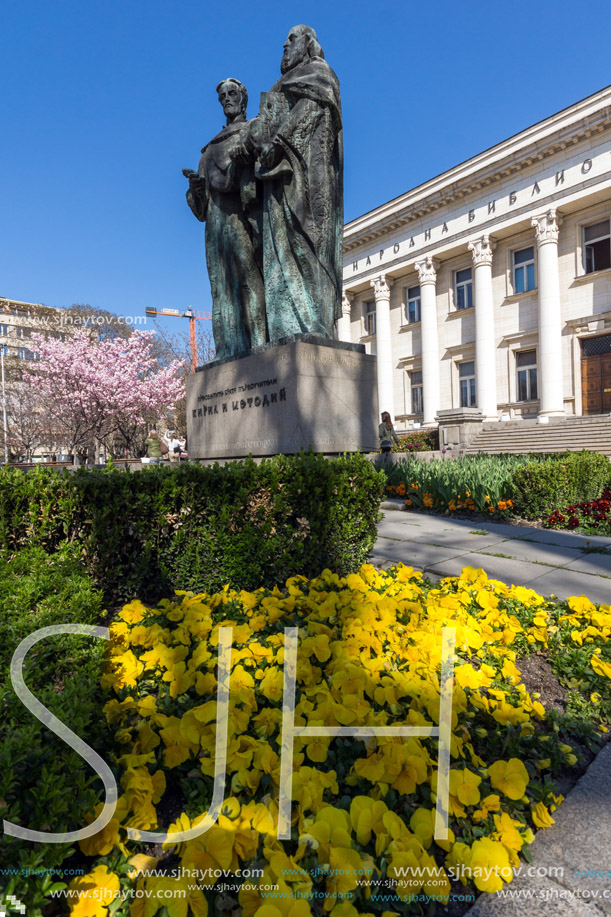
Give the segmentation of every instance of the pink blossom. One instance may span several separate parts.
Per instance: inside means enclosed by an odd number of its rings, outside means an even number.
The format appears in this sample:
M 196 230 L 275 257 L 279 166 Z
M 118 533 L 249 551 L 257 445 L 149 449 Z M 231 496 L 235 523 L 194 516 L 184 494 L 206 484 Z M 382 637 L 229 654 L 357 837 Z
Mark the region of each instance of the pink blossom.
M 175 402 L 184 395 L 184 384 L 179 375 L 184 363 L 176 361 L 161 369 L 151 353 L 153 332 L 135 332 L 128 338 L 119 338 L 98 342 L 87 331 L 79 331 L 64 341 L 33 334 L 34 349 L 39 356 L 39 361 L 24 373 L 24 379 L 44 396 L 55 419 L 66 431 L 72 447 L 94 439 L 102 440 L 117 430 L 126 420 L 144 422 L 143 412 L 172 410 Z

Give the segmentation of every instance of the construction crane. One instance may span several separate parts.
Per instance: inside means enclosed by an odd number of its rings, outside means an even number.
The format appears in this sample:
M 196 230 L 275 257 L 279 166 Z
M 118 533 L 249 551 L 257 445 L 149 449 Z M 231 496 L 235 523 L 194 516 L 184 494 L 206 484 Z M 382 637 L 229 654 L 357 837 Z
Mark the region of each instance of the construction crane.
M 189 319 L 190 333 L 190 344 L 192 371 L 196 371 L 198 360 L 195 322 L 198 320 L 211 320 L 212 314 L 208 312 L 200 313 L 195 313 L 192 307 L 189 306 L 184 312 L 178 309 L 163 309 L 145 308 L 145 315 L 156 315 Z

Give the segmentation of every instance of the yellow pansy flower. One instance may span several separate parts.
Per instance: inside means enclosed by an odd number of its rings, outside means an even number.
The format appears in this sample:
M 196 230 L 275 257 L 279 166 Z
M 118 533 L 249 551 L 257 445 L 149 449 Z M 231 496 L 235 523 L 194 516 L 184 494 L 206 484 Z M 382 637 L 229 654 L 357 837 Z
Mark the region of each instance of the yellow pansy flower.
M 450 791 L 451 795 L 456 796 L 463 805 L 472 806 L 477 804 L 480 800 L 480 793 L 478 788 L 482 778 L 472 772 L 467 767 L 462 770 L 451 769 L 450 774 Z
M 469 859 L 470 877 L 479 890 L 487 892 L 497 892 L 503 887 L 503 880 L 507 882 L 511 880 L 513 874 L 507 850 L 502 843 L 488 838 L 482 838 L 475 841 L 471 848 L 471 854 Z
M 595 652 L 590 659 L 590 663 L 594 671 L 599 675 L 611 679 L 611 662 L 601 659 L 599 655 Z
M 113 816 L 104 828 L 97 834 L 79 841 L 79 846 L 82 852 L 87 856 L 99 855 L 104 856 L 111 852 L 115 847 L 119 848 L 123 854 L 127 856 L 127 850 L 122 841 L 120 832 L 121 824 L 128 812 L 128 805 L 124 796 L 119 796 Z M 94 812 L 86 815 L 85 819 L 89 825 L 99 816 L 104 807 L 104 803 L 100 803 L 95 807 Z
M 543 829 L 551 827 L 555 823 L 548 810 L 542 802 L 538 802 L 535 806 L 531 806 L 531 811 L 533 822 L 537 828 Z
M 106 917 L 108 907 L 115 899 L 119 893 L 120 885 L 118 876 L 114 873 L 109 872 L 106 865 L 97 865 L 90 873 L 77 877 L 70 882 L 69 887 L 70 894 L 67 898 L 71 917 Z
M 522 797 L 529 782 L 529 777 L 525 765 L 518 759 L 512 758 L 507 761 L 500 760 L 493 763 L 488 769 L 488 774 L 493 787 L 500 790 L 510 799 L 517 800 Z
M 260 683 L 260 690 L 264 696 L 268 699 L 276 702 L 281 701 L 283 695 L 284 681 L 284 671 L 277 666 L 270 666 L 266 671 Z

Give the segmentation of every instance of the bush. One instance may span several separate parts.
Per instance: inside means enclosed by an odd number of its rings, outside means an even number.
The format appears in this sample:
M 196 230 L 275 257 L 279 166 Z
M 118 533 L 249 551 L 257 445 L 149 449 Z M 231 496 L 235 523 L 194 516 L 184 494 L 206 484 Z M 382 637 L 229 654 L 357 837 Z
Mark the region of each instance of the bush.
M 237 588 L 274 587 L 296 573 L 312 577 L 328 566 L 342 575 L 358 568 L 373 548 L 384 479 L 364 456 L 356 455 L 329 460 L 309 452 L 294 456 L 282 456 L 256 464 L 252 459 L 209 467 L 190 463 L 176 467 L 147 467 L 136 473 L 108 469 L 80 470 L 75 473 L 40 468 L 27 473 L 5 468 L 0 475 L 0 545 L 12 550 L 28 542 L 52 549 L 67 539 L 81 545 L 84 564 L 111 603 L 140 594 L 147 600 L 171 593 L 176 586 L 197 590 L 218 590 L 227 584 Z
M 531 462 L 516 470 L 513 475 L 514 496 L 514 511 L 519 516 L 529 519 L 546 517 L 559 507 L 598 499 L 611 480 L 611 466 L 607 457 L 599 453 L 584 451 L 577 453 L 567 453 L 542 462 Z
M 398 453 L 420 452 L 427 451 L 435 451 L 439 450 L 439 432 L 437 429 L 427 430 L 398 435 L 399 446 L 394 445 L 392 451 Z
M 101 595 L 80 567 L 78 548 L 65 546 L 55 555 L 47 555 L 39 545 L 10 556 L 0 555 L 0 805 L 2 818 L 26 828 L 56 832 L 72 831 L 86 824 L 85 816 L 99 797 L 100 784 L 88 764 L 34 717 L 18 698 L 9 679 L 10 660 L 20 641 L 42 627 L 72 622 L 99 625 L 102 612 Z M 105 732 L 99 729 L 102 704 L 99 680 L 104 641 L 76 635 L 54 635 L 35 645 L 24 660 L 24 681 L 38 700 L 94 749 Z M 3 833 L 0 837 L 0 893 L 13 894 L 28 905 L 28 913 L 34 916 L 52 888 L 58 888 L 58 876 L 52 874 L 75 849 L 71 844 L 35 844 Z

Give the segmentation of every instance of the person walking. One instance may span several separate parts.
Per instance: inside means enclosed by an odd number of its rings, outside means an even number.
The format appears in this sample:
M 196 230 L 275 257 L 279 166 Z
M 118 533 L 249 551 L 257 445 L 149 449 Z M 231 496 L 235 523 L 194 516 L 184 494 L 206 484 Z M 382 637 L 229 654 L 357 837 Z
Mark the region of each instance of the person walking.
M 393 441 L 399 447 L 399 440 L 393 426 L 389 412 L 383 412 L 381 416 L 382 417 L 382 421 L 379 426 L 379 435 L 381 451 L 383 454 L 387 454 L 391 452 Z

